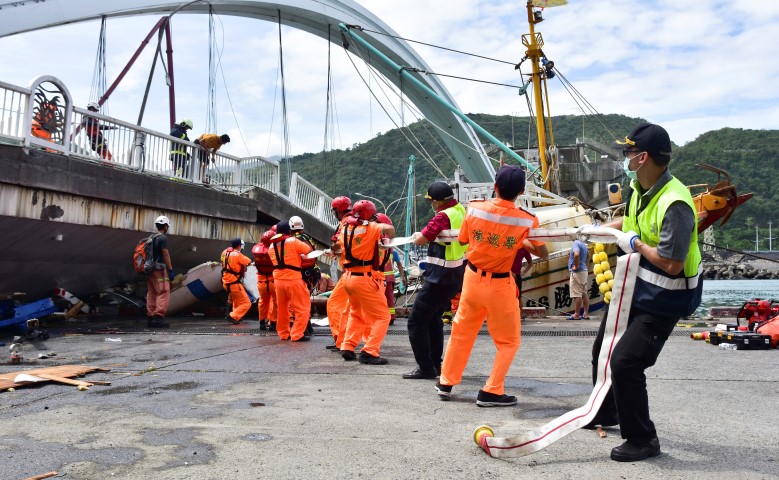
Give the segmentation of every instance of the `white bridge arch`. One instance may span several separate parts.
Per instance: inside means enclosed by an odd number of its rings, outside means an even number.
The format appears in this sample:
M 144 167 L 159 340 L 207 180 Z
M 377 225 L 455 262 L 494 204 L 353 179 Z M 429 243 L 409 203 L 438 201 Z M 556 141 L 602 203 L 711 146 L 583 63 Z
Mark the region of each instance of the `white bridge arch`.
M 388 35 L 378 35 L 362 31 L 360 35 L 397 64 L 431 70 L 423 59 L 404 41 L 394 37 L 398 36 L 393 30 L 368 10 L 351 0 L 287 0 L 272 2 L 249 0 L 216 0 L 189 2 L 169 0 L 124 0 L 120 2 L 107 2 L 103 0 L 21 0 L 0 5 L 0 37 L 73 23 L 98 19 L 102 16 L 117 17 L 151 14 L 168 14 L 179 8 L 179 13 L 191 13 L 208 14 L 210 4 L 222 15 L 232 15 L 274 22 L 279 21 L 279 11 L 282 24 L 316 35 L 338 45 L 342 44 L 340 31 L 337 27 L 338 23 L 354 24 Z M 472 128 L 439 103 L 429 99 L 427 94 L 419 90 L 406 88 L 403 93 L 425 116 L 447 133 L 439 132 L 455 158 L 471 181 L 478 182 L 492 181 L 495 172 Z M 420 81 L 451 104 L 458 105 L 437 77 L 411 73 Z M 400 83 L 397 73 L 371 56 L 372 66 L 398 87 Z M 457 140 L 452 141 L 448 134 Z

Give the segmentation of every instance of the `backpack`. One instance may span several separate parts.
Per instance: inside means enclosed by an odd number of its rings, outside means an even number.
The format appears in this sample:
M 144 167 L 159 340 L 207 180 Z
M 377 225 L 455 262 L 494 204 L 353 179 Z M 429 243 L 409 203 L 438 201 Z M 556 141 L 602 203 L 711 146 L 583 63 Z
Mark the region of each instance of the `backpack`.
M 156 233 L 139 241 L 134 251 L 133 260 L 134 268 L 137 273 L 142 273 L 146 274 L 150 273 L 156 269 L 156 263 L 152 257 L 153 240 L 161 234 Z

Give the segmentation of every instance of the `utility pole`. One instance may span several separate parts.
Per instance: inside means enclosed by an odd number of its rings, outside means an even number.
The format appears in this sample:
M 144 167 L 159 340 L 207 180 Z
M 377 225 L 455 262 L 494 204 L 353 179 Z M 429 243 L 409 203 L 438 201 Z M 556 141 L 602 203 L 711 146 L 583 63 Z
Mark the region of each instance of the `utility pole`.
M 772 231 L 771 227 L 772 225 L 772 221 L 770 220 L 768 221 L 769 229 L 769 233 L 768 237 L 769 245 L 769 252 L 773 251 L 772 250 Z
M 759 250 L 759 234 L 758 225 L 756 222 L 755 227 L 756 231 L 755 248 L 755 252 L 758 252 Z

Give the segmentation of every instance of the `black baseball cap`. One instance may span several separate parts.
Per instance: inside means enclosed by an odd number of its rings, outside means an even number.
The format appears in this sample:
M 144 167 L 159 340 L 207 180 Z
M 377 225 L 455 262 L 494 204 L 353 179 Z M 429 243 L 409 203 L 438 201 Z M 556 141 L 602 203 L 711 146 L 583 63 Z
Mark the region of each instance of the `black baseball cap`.
M 291 234 L 291 228 L 288 220 L 282 220 L 276 224 L 276 229 L 277 233 L 281 234 L 285 234 L 287 235 Z
M 515 165 L 503 165 L 498 171 L 495 178 L 495 183 L 497 186 L 501 197 L 505 199 L 512 199 L 525 190 L 526 176 L 525 171 Z
M 670 157 L 672 152 L 671 141 L 669 135 L 665 129 L 659 125 L 648 123 L 642 123 L 635 126 L 628 136 L 622 140 L 618 140 L 614 142 L 613 146 L 618 149 L 625 149 L 632 148 L 638 151 L 645 151 L 654 156 Z
M 242 239 L 240 238 L 235 238 L 231 240 L 231 245 L 234 249 L 235 248 L 241 247 L 241 246 L 243 243 Z
M 450 199 L 454 197 L 453 189 L 445 182 L 441 181 L 434 181 L 429 187 L 427 191 L 426 199 L 431 200 L 442 201 Z

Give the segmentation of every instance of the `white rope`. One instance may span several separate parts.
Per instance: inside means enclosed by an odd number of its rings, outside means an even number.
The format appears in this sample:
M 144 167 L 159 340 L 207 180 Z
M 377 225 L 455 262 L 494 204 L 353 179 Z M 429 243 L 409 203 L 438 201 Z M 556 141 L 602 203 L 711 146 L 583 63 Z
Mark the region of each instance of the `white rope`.
M 618 258 L 611 306 L 609 310 L 602 344 L 598 359 L 597 378 L 590 397 L 584 405 L 561 416 L 538 429 L 520 435 L 509 437 L 493 437 L 484 435 L 480 439 L 480 445 L 490 456 L 498 458 L 520 457 L 539 451 L 591 422 L 597 414 L 611 387 L 611 360 L 615 347 L 627 328 L 627 322 L 633 295 L 640 254 L 634 253 Z

